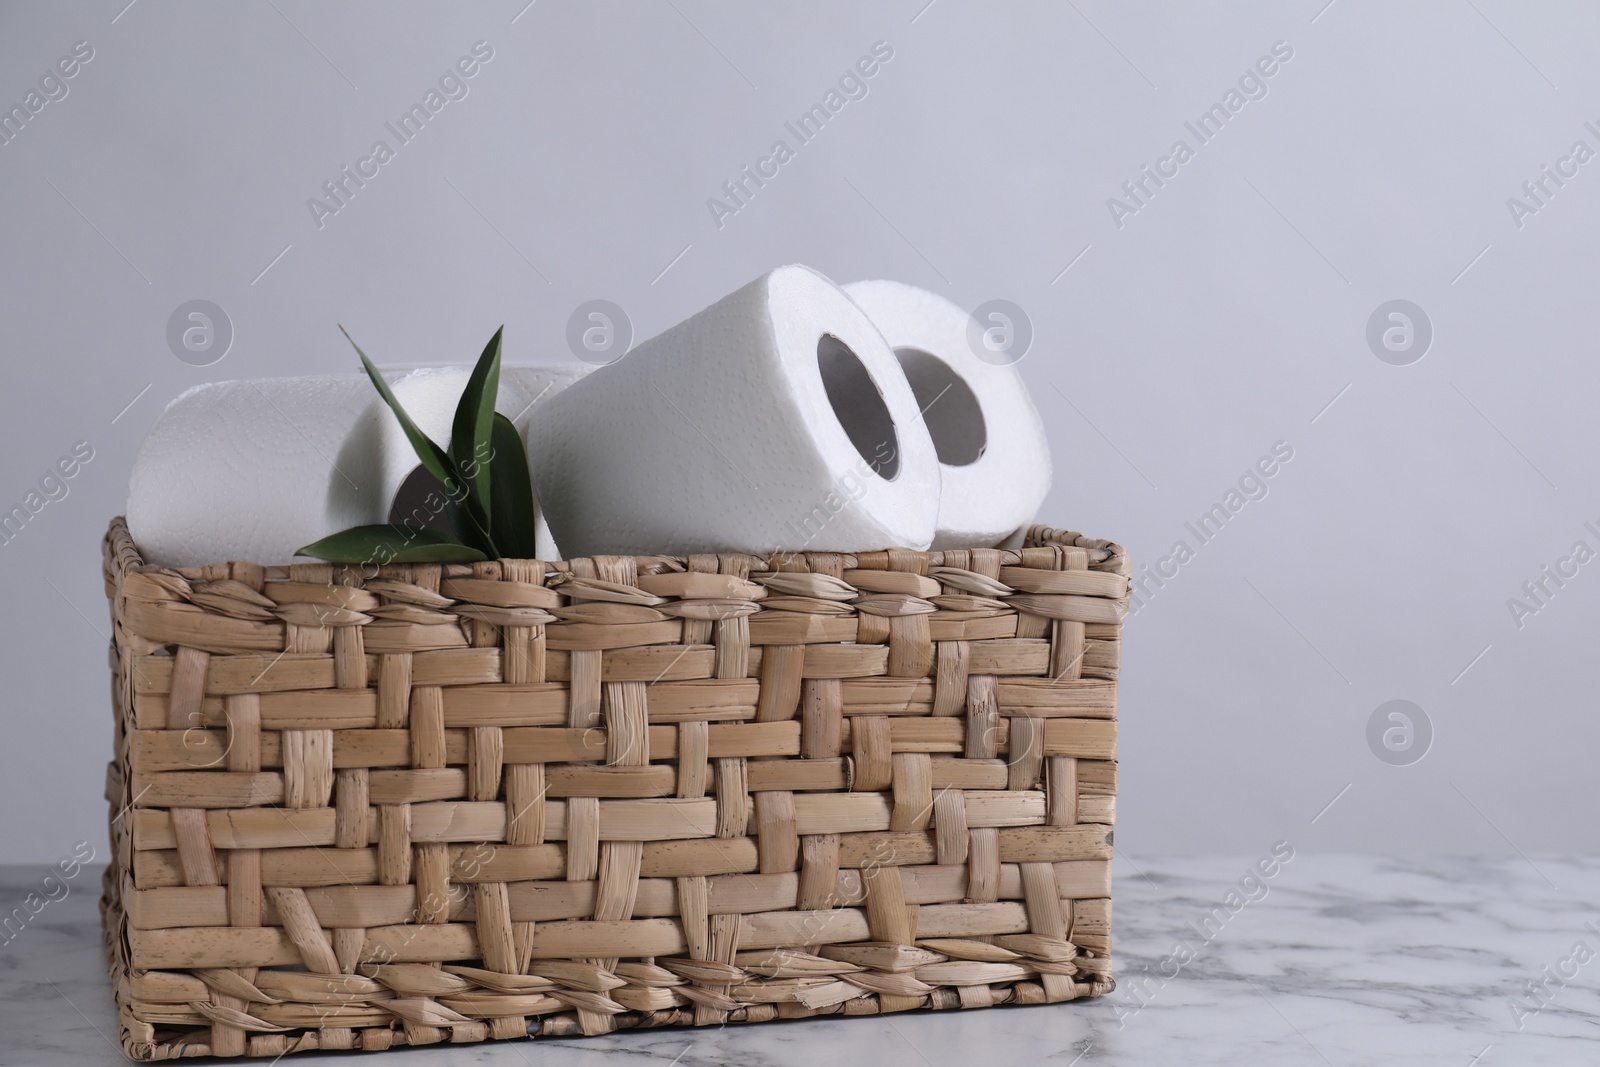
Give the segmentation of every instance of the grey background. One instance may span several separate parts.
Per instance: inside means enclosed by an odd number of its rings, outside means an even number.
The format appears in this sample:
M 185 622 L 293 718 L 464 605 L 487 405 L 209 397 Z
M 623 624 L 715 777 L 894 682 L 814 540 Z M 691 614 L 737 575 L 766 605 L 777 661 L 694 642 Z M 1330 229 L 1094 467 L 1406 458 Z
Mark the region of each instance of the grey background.
M 78 840 L 104 841 L 101 783 L 111 739 L 98 539 L 123 505 L 133 452 L 167 400 L 201 380 L 354 370 L 338 321 L 390 365 L 465 361 L 503 321 L 511 360 L 567 359 L 565 321 L 583 300 L 616 300 L 644 339 L 779 263 L 806 262 L 841 282 L 881 275 L 937 289 L 967 307 L 998 297 L 1026 308 L 1036 334 L 1022 369 L 1053 435 L 1057 482 L 1041 519 L 1124 542 L 1139 563 L 1154 563 L 1279 440 L 1295 457 L 1128 624 L 1124 677 L 1120 851 L 1257 853 L 1281 837 L 1303 850 L 1592 852 L 1600 843 L 1595 807 L 1594 659 L 1600 563 L 1590 564 L 1519 630 L 1506 604 L 1597 522 L 1593 259 L 1600 162 L 1590 163 L 1519 229 L 1505 202 L 1600 120 L 1599 15 L 1591 4 L 1466 3 L 980 4 L 965 0 L 763 6 L 688 0 L 585 5 L 559 0 L 437 5 L 105 3 L 0 5 L 0 103 L 13 104 L 79 39 L 96 56 L 0 155 L 1 502 L 8 508 L 81 439 L 96 457 L 0 554 L 6 732 L 0 755 L 0 858 L 55 861 Z M 881 39 L 895 56 L 790 164 L 719 230 L 705 203 Z M 320 231 L 305 204 L 480 39 L 495 58 Z M 1106 204 L 1281 39 L 1295 54 L 1219 135 L 1119 229 Z M 215 300 L 234 322 L 233 349 L 215 366 L 191 367 L 167 350 L 166 318 L 191 299 Z M 1420 363 L 1392 367 L 1367 348 L 1367 317 L 1392 298 L 1424 307 L 1436 336 Z M 1409 767 L 1385 764 L 1367 746 L 1373 709 L 1397 698 L 1416 702 L 1432 721 L 1432 751 Z

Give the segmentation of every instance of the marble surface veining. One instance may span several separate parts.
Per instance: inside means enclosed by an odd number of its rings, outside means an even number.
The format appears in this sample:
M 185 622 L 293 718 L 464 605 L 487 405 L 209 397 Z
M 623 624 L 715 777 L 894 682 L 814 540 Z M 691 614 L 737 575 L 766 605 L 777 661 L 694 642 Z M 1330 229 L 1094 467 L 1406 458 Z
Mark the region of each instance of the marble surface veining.
M 969 1067 L 992 1064 L 1120 1065 L 1283 1064 L 1480 1066 L 1600 1063 L 1600 858 L 1396 858 L 1300 855 L 1267 880 L 1240 882 L 1256 859 L 1118 858 L 1113 939 L 1119 990 L 1105 998 L 1059 1005 L 623 1033 L 594 1038 L 403 1049 L 382 1053 L 380 1062 L 405 1067 L 439 1064 L 540 1065 L 544 1067 L 770 1065 Z M 0 932 L 0 1064 L 36 1067 L 125 1064 L 101 955 L 96 872 L 88 869 L 8 940 Z M 39 889 L 47 868 L 0 867 L 0 917 Z M 297 1064 L 361 1062 L 362 1053 L 294 1055 Z

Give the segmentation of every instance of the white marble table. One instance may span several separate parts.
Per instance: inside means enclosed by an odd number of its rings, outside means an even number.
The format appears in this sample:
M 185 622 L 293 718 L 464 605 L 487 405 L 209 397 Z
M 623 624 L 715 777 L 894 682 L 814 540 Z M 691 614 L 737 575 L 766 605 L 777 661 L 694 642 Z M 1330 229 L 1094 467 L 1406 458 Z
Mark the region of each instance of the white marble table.
M 1600 859 L 1396 859 L 1300 855 L 1265 884 L 1266 895 L 1230 914 L 1208 943 L 1197 930 L 1254 859 L 1118 858 L 1115 929 L 1120 990 L 1105 999 L 1052 1006 L 779 1023 L 708 1030 L 659 1030 L 596 1038 L 397 1050 L 378 1061 L 400 1067 L 463 1063 L 588 1067 L 609 1063 L 704 1065 L 927 1065 L 1217 1064 L 1442 1065 L 1449 1067 L 1600 1063 L 1600 959 L 1573 952 L 1578 941 L 1600 954 Z M 93 872 L 84 871 L 67 897 L 50 905 L 0 950 L 0 1064 L 41 1067 L 124 1064 L 102 962 Z M 0 915 L 10 911 L 40 884 L 44 868 L 0 867 Z M 1548 978 L 1543 1010 L 1516 1018 L 1513 1002 L 1532 1008 L 1526 984 Z M 373 1062 L 353 1054 L 293 1056 L 299 1064 Z M 1172 950 L 1182 940 L 1195 953 L 1179 967 Z

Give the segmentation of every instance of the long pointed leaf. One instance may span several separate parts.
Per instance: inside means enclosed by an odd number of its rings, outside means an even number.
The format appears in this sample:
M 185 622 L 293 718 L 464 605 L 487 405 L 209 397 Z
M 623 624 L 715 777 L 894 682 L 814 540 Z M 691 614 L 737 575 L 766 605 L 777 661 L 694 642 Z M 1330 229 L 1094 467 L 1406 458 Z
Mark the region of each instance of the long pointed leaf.
M 493 498 L 496 502 L 492 514 L 493 523 L 491 531 L 496 545 L 507 557 L 529 559 L 536 558 L 536 510 L 534 494 L 524 446 L 512 422 L 504 414 L 494 413 L 491 442 L 493 460 L 490 466 Z
M 495 545 L 491 535 L 488 517 L 481 511 L 479 499 L 468 489 L 457 500 L 457 509 L 455 513 L 459 518 L 456 528 L 463 541 L 475 545 L 483 550 L 491 558 L 499 557 L 500 553 Z
M 489 341 L 473 370 L 456 408 L 449 451 L 456 467 L 466 479 L 471 491 L 477 498 L 481 514 L 489 520 L 491 535 L 494 529 L 492 486 L 488 465 L 495 402 L 498 397 L 503 325 Z
M 488 558 L 481 550 L 460 543 L 434 530 L 397 524 L 381 524 L 353 527 L 321 539 L 297 550 L 295 554 L 346 564 L 373 564 L 427 562 L 477 562 Z
M 450 455 L 422 431 L 410 417 L 371 361 L 341 325 L 340 329 L 358 353 L 367 374 L 381 397 L 396 417 L 403 431 L 423 465 L 448 488 L 461 479 Z
M 466 479 L 462 476 L 450 454 L 425 434 L 412 420 L 370 359 L 342 326 L 341 330 L 357 352 L 369 377 L 379 394 L 396 417 L 404 433 L 424 467 L 444 484 L 449 494 L 461 504 L 461 512 L 468 521 L 463 536 L 477 542 L 489 557 L 498 555 L 489 532 L 489 519 L 479 506 Z

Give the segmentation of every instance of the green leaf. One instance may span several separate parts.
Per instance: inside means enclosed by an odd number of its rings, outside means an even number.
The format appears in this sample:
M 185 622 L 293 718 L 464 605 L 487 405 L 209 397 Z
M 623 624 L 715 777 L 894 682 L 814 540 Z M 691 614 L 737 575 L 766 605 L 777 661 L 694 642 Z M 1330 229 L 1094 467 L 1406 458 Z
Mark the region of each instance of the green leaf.
M 462 505 L 461 510 L 468 520 L 467 528 L 461 531 L 463 539 L 477 542 L 488 558 L 499 555 L 490 536 L 488 515 L 481 510 L 468 482 L 457 469 L 449 453 L 421 431 L 407 413 L 374 365 L 341 325 L 340 329 L 356 350 L 373 385 L 395 416 L 423 466 L 445 485 L 448 494 Z
M 478 503 L 481 515 L 488 519 L 491 536 L 495 528 L 492 487 L 488 463 L 495 403 L 498 396 L 503 326 L 490 339 L 473 370 L 456 408 L 449 452 L 457 470 L 461 472 Z
M 321 539 L 297 550 L 295 554 L 313 557 L 330 562 L 347 564 L 437 562 L 476 562 L 489 558 L 481 551 L 433 530 L 398 524 L 380 524 L 353 527 Z
M 379 394 L 395 415 L 402 429 L 423 465 L 448 488 L 460 480 L 451 458 L 447 452 L 432 440 L 414 423 L 374 365 L 341 325 L 340 329 L 356 350 L 369 377 Z
M 489 465 L 494 499 L 492 534 L 495 543 L 508 558 L 536 559 L 536 511 L 534 494 L 524 446 L 512 422 L 504 414 L 494 413 L 491 439 L 492 461 Z

